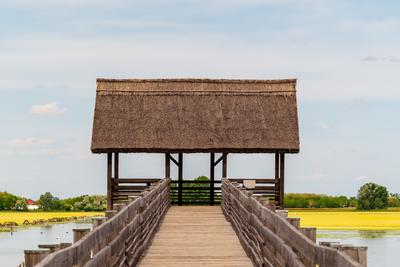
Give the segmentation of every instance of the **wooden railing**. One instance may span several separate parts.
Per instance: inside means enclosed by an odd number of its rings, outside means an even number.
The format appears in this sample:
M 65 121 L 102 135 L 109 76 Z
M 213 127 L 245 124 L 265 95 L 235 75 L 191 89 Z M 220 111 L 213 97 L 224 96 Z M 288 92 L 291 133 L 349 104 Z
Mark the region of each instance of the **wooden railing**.
M 50 254 L 40 262 L 37 266 L 45 267 L 64 266 L 84 266 L 88 267 L 117 266 L 134 266 L 138 261 L 145 250 L 156 231 L 159 224 L 170 206 L 170 179 L 162 179 L 137 197 L 131 197 L 127 204 L 119 204 L 116 212 L 109 212 L 109 214 L 115 214 L 71 246 L 60 250 Z
M 120 203 L 126 200 L 128 200 L 128 196 L 137 195 L 144 191 L 145 189 L 149 188 L 151 184 L 162 180 L 158 178 L 119 178 L 112 180 L 112 193 L 113 203 Z
M 185 180 L 180 181 L 178 180 L 172 180 L 171 185 L 171 200 L 172 204 L 185 205 L 200 205 L 221 204 L 221 181 L 219 180 L 212 181 L 208 180 L 203 181 Z M 181 197 L 179 199 L 179 183 L 182 183 L 181 190 L 182 188 Z M 211 193 L 213 196 L 211 199 Z M 213 184 L 213 187 L 210 185 Z
M 344 252 L 328 247 L 318 245 L 306 236 L 286 219 L 280 216 L 274 211 L 264 205 L 260 200 L 253 196 L 251 192 L 246 191 L 237 183 L 224 179 L 222 182 L 222 209 L 228 221 L 230 221 L 239 238 L 242 245 L 248 255 L 252 260 L 255 266 L 286 266 L 301 267 L 305 266 L 338 267 L 355 267 L 361 265 Z

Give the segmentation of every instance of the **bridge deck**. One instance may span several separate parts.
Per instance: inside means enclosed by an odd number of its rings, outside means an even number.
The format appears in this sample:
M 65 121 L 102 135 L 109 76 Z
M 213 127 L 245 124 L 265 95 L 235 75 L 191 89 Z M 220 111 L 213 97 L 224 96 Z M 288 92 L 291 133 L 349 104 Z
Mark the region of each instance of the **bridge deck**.
M 173 206 L 169 210 L 145 256 L 138 265 L 141 266 L 235 266 L 253 266 L 240 244 L 238 239 L 229 222 L 227 222 L 219 206 L 182 206 L 184 207 Z

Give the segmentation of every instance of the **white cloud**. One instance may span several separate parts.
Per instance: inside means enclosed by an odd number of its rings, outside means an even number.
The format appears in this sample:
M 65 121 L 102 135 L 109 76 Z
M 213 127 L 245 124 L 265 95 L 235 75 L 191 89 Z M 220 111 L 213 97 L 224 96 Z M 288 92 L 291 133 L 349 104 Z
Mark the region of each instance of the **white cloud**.
M 64 108 L 60 108 L 55 101 L 51 103 L 49 103 L 41 105 L 35 105 L 31 107 L 30 113 L 34 114 L 47 115 L 61 115 L 65 113 L 66 111 L 66 109 Z
M 48 146 L 56 143 L 56 141 L 55 139 L 45 138 L 39 138 L 29 137 L 27 138 L 19 139 L 15 139 L 10 142 L 10 144 L 12 147 L 21 148 L 33 148 L 37 147 Z
M 292 44 L 270 43 L 249 44 L 244 40 L 235 42 L 233 37 L 210 34 L 176 35 L 157 34 L 126 38 L 102 39 L 97 38 L 68 40 L 46 36 L 33 36 L 11 41 L 5 41 L 0 44 L 0 56 L 5 67 L 0 67 L 0 86 L 1 90 L 38 90 L 58 88 L 66 92 L 90 95 L 94 92 L 96 77 L 113 77 L 117 78 L 138 77 L 150 78 L 157 77 L 200 77 L 233 78 L 299 78 L 298 93 L 301 99 L 352 99 L 362 97 L 366 99 L 387 98 L 400 98 L 400 93 L 397 89 L 398 70 L 394 69 L 392 64 L 381 66 L 378 73 L 374 64 L 366 64 L 360 61 L 361 56 L 354 55 L 352 51 L 336 51 L 319 44 L 300 46 L 294 49 Z M 66 111 L 61 109 L 55 109 L 58 114 Z M 73 72 L 73 76 L 64 75 Z M 382 79 L 387 82 L 382 86 Z M 24 71 L 19 67 L 24 65 Z M 382 90 L 375 90 L 378 86 Z

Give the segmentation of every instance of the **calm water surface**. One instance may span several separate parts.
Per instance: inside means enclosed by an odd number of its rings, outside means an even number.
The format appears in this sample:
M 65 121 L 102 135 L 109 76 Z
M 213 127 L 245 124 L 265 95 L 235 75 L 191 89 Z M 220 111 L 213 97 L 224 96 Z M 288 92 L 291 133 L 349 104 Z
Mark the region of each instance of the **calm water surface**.
M 368 246 L 368 267 L 400 266 L 400 231 L 338 231 L 318 230 L 318 241 L 330 241 L 339 242 L 343 244 L 349 244 L 359 246 Z
M 55 224 L 43 226 L 38 226 L 20 229 L 17 229 L 14 233 L 6 232 L 0 232 L 0 266 L 9 267 L 14 267 L 23 261 L 24 257 L 23 251 L 26 249 L 38 249 L 37 244 L 51 244 L 63 242 L 72 242 L 72 229 L 77 228 L 91 228 L 91 224 L 78 222 L 71 222 L 73 223 Z

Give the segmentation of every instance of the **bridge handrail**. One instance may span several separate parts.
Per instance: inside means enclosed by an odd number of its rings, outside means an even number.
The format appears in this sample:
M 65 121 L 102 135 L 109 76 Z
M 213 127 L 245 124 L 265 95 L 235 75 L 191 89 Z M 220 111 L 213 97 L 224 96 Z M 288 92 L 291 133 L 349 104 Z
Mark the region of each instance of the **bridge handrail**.
M 349 256 L 341 251 L 327 247 L 318 245 L 309 239 L 300 231 L 286 220 L 270 209 L 266 207 L 257 199 L 248 192 L 241 190 L 238 184 L 224 179 L 222 186 L 222 208 L 225 215 L 231 223 L 248 255 L 257 266 L 288 266 L 301 267 L 306 266 L 353 267 L 361 266 Z
M 147 247 L 159 224 L 170 206 L 170 179 L 162 179 L 127 205 L 115 215 L 86 235 L 76 243 L 69 247 L 50 254 L 36 266 L 44 267 L 63 266 L 85 266 L 89 267 L 93 266 L 118 266 L 124 262 L 129 266 L 133 266 L 138 260 Z

